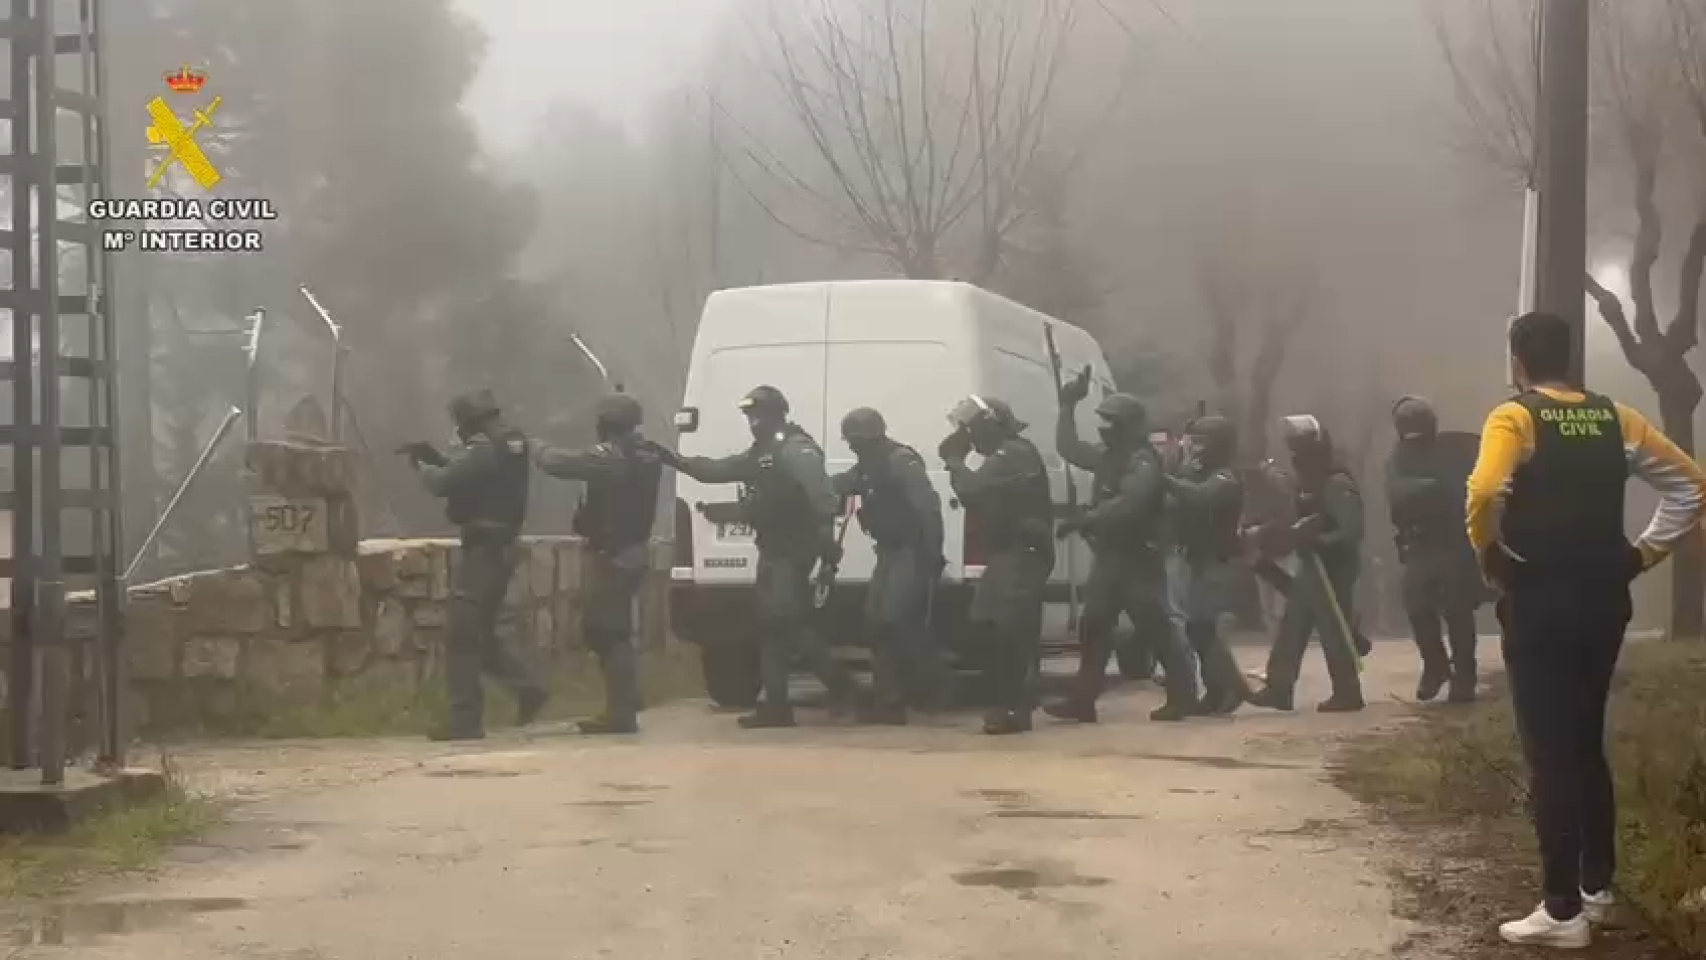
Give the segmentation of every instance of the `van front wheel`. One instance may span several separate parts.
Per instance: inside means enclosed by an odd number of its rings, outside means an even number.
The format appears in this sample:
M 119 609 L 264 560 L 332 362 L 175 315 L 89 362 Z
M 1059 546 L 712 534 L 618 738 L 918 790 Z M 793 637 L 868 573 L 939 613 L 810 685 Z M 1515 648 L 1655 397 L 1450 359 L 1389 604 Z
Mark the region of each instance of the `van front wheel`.
M 761 681 L 757 645 L 741 643 L 714 643 L 701 646 L 701 664 L 707 694 L 717 706 L 725 708 L 754 708 L 758 703 Z

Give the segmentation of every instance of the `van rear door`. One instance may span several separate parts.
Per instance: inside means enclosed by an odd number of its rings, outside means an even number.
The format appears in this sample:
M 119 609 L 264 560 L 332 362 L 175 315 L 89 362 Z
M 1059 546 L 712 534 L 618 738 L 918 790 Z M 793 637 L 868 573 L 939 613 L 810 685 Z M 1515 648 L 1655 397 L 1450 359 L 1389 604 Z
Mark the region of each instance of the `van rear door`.
M 680 436 L 682 453 L 718 458 L 749 448 L 753 440 L 746 419 L 736 405 L 754 386 L 769 385 L 779 389 L 789 401 L 791 419 L 823 444 L 826 424 L 823 388 L 828 287 L 819 283 L 723 291 L 708 298 L 700 332 L 700 349 L 690 370 L 684 406 L 698 410 L 698 429 Z M 731 520 L 727 512 L 740 493 L 735 485 L 702 485 L 682 475 L 676 489 L 693 516 L 694 580 L 701 584 L 751 584 L 756 576 L 756 550 L 749 527 Z
M 913 448 L 925 459 L 945 511 L 951 496 L 946 473 L 934 452 L 947 432 L 947 411 L 969 391 L 969 361 L 955 302 L 934 284 L 876 281 L 836 285 L 831 296 L 825 381 L 829 404 L 823 440 L 831 476 L 851 469 L 857 460 L 840 435 L 840 419 L 853 409 L 869 406 L 884 416 L 890 439 Z M 838 574 L 846 582 L 868 582 L 875 565 L 874 546 L 855 523 L 843 540 L 844 556 Z M 958 575 L 960 549 L 955 514 L 945 513 L 945 554 L 950 560 L 949 577 Z

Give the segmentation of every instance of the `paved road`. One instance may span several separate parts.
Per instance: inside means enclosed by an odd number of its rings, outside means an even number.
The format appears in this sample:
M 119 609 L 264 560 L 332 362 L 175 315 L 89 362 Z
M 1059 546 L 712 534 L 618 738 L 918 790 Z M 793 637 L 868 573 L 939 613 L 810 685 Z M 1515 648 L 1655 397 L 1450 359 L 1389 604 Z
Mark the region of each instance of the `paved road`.
M 1161 726 L 1142 719 L 1158 695 L 1138 688 L 1115 694 L 1098 728 L 1047 727 L 1029 737 L 992 740 L 974 735 L 972 716 L 896 730 L 821 726 L 744 734 L 697 704 L 650 711 L 642 738 L 621 744 L 547 735 L 505 737 L 468 750 L 416 744 L 282 745 L 204 752 L 186 760 L 203 785 L 243 800 L 229 829 L 179 856 L 152 881 L 123 884 L 17 935 L 17 958 L 74 956 L 80 960 L 436 960 L 440 958 L 746 960 L 761 958 L 974 960 L 1134 957 L 1155 960 L 1382 958 L 1406 930 L 1390 915 L 1387 887 L 1355 805 L 1319 777 L 1334 738 L 1400 713 L 1385 695 L 1408 687 L 1411 656 L 1391 645 L 1370 661 L 1372 709 L 1360 718 L 1245 713 L 1233 720 Z M 1310 664 L 1303 701 L 1323 694 L 1320 664 Z

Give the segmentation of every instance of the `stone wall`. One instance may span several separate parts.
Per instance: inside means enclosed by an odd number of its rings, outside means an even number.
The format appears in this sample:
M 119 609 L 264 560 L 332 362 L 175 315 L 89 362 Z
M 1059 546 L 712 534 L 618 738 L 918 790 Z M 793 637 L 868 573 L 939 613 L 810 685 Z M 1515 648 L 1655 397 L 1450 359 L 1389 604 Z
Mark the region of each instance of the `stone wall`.
M 129 728 L 232 722 L 264 711 L 311 705 L 348 684 L 367 683 L 409 688 L 441 682 L 451 578 L 460 552 L 452 540 L 379 540 L 360 543 L 354 560 L 331 554 L 309 554 L 292 563 L 205 571 L 130 588 L 125 658 L 135 711 Z M 524 538 L 499 629 L 529 662 L 543 668 L 581 647 L 578 619 L 582 594 L 581 540 L 572 537 Z M 70 596 L 69 623 L 74 638 L 94 637 L 97 613 L 92 595 Z M 666 603 L 641 603 L 641 642 L 659 646 L 667 635 Z M 658 560 L 667 565 L 667 545 L 659 543 Z M 667 590 L 667 566 L 658 566 Z

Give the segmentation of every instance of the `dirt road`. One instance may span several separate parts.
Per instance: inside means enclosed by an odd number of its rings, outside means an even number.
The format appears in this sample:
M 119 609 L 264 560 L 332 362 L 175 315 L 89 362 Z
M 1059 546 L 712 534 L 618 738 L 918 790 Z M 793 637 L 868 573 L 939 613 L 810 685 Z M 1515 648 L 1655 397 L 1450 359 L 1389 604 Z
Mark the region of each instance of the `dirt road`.
M 902 729 L 823 727 L 744 733 L 695 704 L 650 711 L 642 738 L 620 744 L 549 735 L 503 737 L 470 750 L 410 743 L 219 750 L 187 759 L 199 782 L 243 799 L 230 828 L 176 857 L 155 879 L 102 890 L 14 936 L 16 958 L 75 956 L 81 960 L 434 960 L 438 958 L 748 960 L 767 958 L 970 960 L 1136 957 L 1152 960 L 1381 958 L 1404 933 L 1354 805 L 1319 776 L 1333 739 L 1399 713 L 1386 696 L 1408 685 L 1413 656 L 1392 644 L 1369 663 L 1370 711 L 1360 717 L 1269 714 L 1249 709 L 1234 720 L 1160 726 L 1142 719 L 1157 697 L 1146 688 L 1114 694 L 1098 728 L 1047 726 L 1029 737 L 992 740 L 974 735 L 971 716 Z M 1300 703 L 1322 694 L 1319 663 L 1312 663 Z

